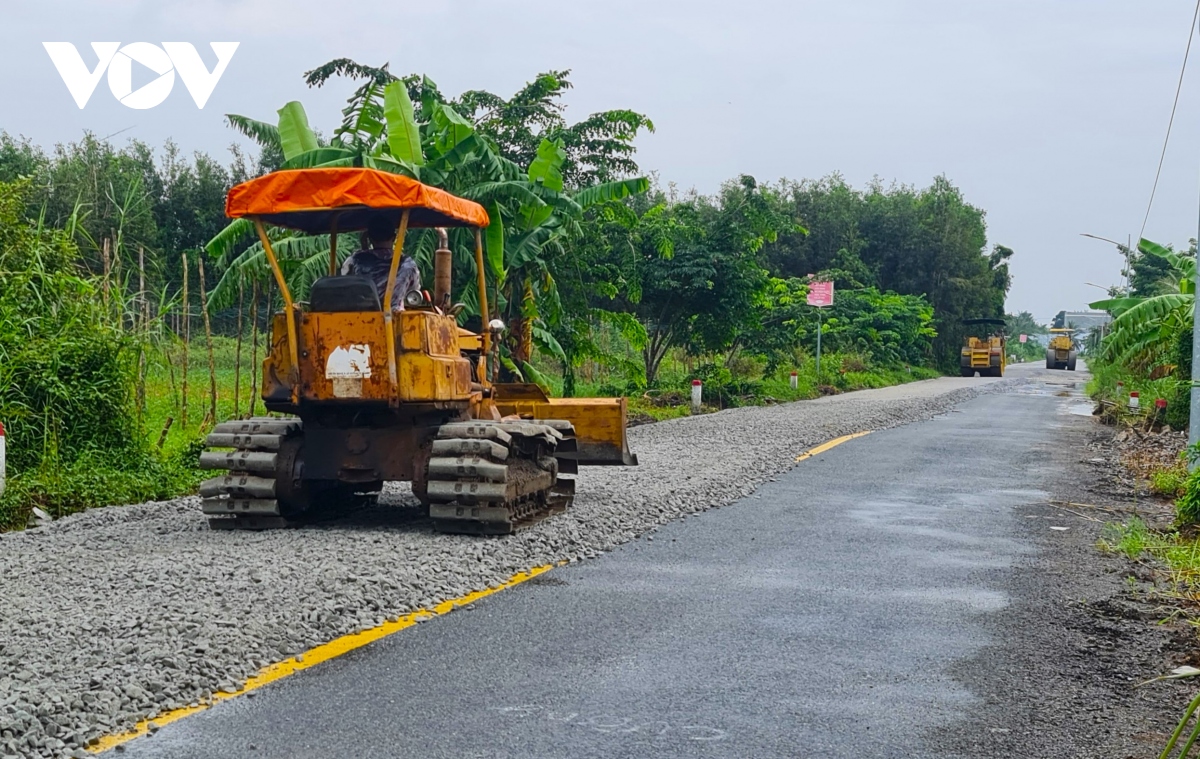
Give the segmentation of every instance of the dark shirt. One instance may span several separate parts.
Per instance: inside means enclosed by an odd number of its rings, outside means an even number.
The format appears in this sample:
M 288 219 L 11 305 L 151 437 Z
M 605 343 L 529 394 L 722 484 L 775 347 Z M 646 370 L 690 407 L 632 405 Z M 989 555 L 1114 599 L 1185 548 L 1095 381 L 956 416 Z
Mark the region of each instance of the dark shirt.
M 385 295 L 392 254 L 392 250 L 385 248 L 375 248 L 356 252 L 346 259 L 341 269 L 341 275 L 358 275 L 370 279 L 375 283 L 381 302 Z M 408 292 L 421 289 L 421 279 L 419 270 L 415 261 L 412 257 L 405 255 L 400 262 L 397 273 L 396 283 L 392 299 L 392 309 L 404 310 L 403 299 Z

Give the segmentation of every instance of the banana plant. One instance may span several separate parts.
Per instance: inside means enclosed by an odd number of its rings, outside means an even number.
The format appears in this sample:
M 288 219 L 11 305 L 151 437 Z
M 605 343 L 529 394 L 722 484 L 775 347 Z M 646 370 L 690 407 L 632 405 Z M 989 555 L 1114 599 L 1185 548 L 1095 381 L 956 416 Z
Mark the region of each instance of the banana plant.
M 1147 297 L 1129 296 L 1098 301 L 1089 304 L 1092 309 L 1109 311 L 1114 317 L 1109 333 L 1102 343 L 1102 355 L 1109 360 L 1135 367 L 1146 367 L 1165 350 L 1179 330 L 1187 325 L 1192 317 L 1195 299 L 1196 258 L 1178 253 L 1145 238 L 1138 243 L 1139 252 L 1161 258 L 1171 265 L 1171 275 L 1176 291 Z
M 534 348 L 562 360 L 565 354 L 544 324 L 543 315 L 561 309 L 549 263 L 554 256 L 566 255 L 566 245 L 588 208 L 647 191 L 650 182 L 644 177 L 604 182 L 568 192 L 562 168 L 566 155 L 561 142 L 543 138 L 530 165 L 524 170 L 503 156 L 493 142 L 444 100 L 429 78 L 403 80 L 375 75 L 353 93 L 340 125 L 326 145 L 313 132 L 302 104 L 292 101 L 279 110 L 275 126 L 236 114 L 227 117 L 232 127 L 283 156 L 283 169 L 343 166 L 359 166 L 405 175 L 482 204 L 492 220 L 486 231 L 486 265 L 495 290 L 494 309 L 511 328 L 506 348 L 513 373 L 531 374 L 530 360 Z M 206 249 L 222 269 L 222 275 L 210 298 L 210 308 L 226 308 L 234 302 L 240 278 L 264 279 L 269 276 L 260 242 L 237 251 L 253 234 L 251 223 L 236 219 L 210 241 Z M 289 285 L 300 300 L 328 265 L 329 238 L 272 229 L 270 234 Z M 452 230 L 451 247 L 455 252 L 456 292 L 467 307 L 463 316 L 479 314 L 474 289 L 466 285 L 475 278 L 474 242 L 468 230 Z M 406 246 L 427 270 L 432 260 L 435 236 L 415 229 Z M 339 238 L 338 253 L 344 257 L 356 247 L 349 237 Z M 421 110 L 415 109 L 412 93 L 417 94 Z

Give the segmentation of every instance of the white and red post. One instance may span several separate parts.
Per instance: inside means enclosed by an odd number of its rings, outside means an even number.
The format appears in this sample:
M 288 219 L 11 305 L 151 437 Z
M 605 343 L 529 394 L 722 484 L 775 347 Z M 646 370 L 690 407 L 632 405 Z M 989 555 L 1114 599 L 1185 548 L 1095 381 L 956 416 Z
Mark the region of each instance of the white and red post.
M 0 495 L 2 495 L 5 489 L 6 473 L 6 465 L 5 461 L 6 445 L 5 430 L 2 422 L 0 422 Z
M 693 414 L 698 414 L 701 412 L 702 398 L 702 382 L 698 379 L 692 380 L 691 409 Z

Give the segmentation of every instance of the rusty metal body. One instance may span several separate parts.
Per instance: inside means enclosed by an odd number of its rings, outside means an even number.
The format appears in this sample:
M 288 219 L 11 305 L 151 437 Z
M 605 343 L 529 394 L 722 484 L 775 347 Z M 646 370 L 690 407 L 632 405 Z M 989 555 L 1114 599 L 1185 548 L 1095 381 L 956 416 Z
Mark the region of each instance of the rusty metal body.
M 309 304 L 294 303 L 260 218 L 252 217 L 283 298 L 285 309 L 272 317 L 270 349 L 263 363 L 262 397 L 269 411 L 287 416 L 228 422 L 218 426 L 208 441 L 213 450 L 202 454 L 201 466 L 228 472 L 206 482 L 201 491 L 215 528 L 261 528 L 285 525 L 302 518 L 332 513 L 379 490 L 384 481 L 409 481 L 439 528 L 454 532 L 504 533 L 565 509 L 571 503 L 579 463 L 637 464 L 626 443 L 626 399 L 549 399 L 537 386 L 493 384 L 488 370 L 493 334 L 469 332 L 458 325 L 459 306 L 450 307 L 451 257 L 444 231 L 435 258 L 435 297 L 419 294 L 402 310 L 380 306 L 390 302 L 411 210 L 402 208 L 386 293 L 380 300 L 373 290 L 351 292 L 359 283 L 331 276 L 315 282 Z M 489 324 L 481 233 L 475 232 L 478 295 L 483 324 Z M 312 224 L 310 207 L 303 223 Z M 361 225 L 364 211 L 355 206 Z

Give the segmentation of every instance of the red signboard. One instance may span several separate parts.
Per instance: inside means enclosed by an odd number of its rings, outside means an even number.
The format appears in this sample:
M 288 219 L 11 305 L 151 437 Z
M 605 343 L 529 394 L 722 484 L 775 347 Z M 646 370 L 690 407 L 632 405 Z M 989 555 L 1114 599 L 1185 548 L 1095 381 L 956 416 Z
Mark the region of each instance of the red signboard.
M 1023 334 L 1019 335 L 1019 342 L 1022 343 L 1026 343 L 1027 341 L 1027 336 L 1026 334 Z
M 834 284 L 832 281 L 822 282 L 810 282 L 807 297 L 807 301 L 808 305 L 820 307 L 829 306 L 833 305 L 834 295 Z

